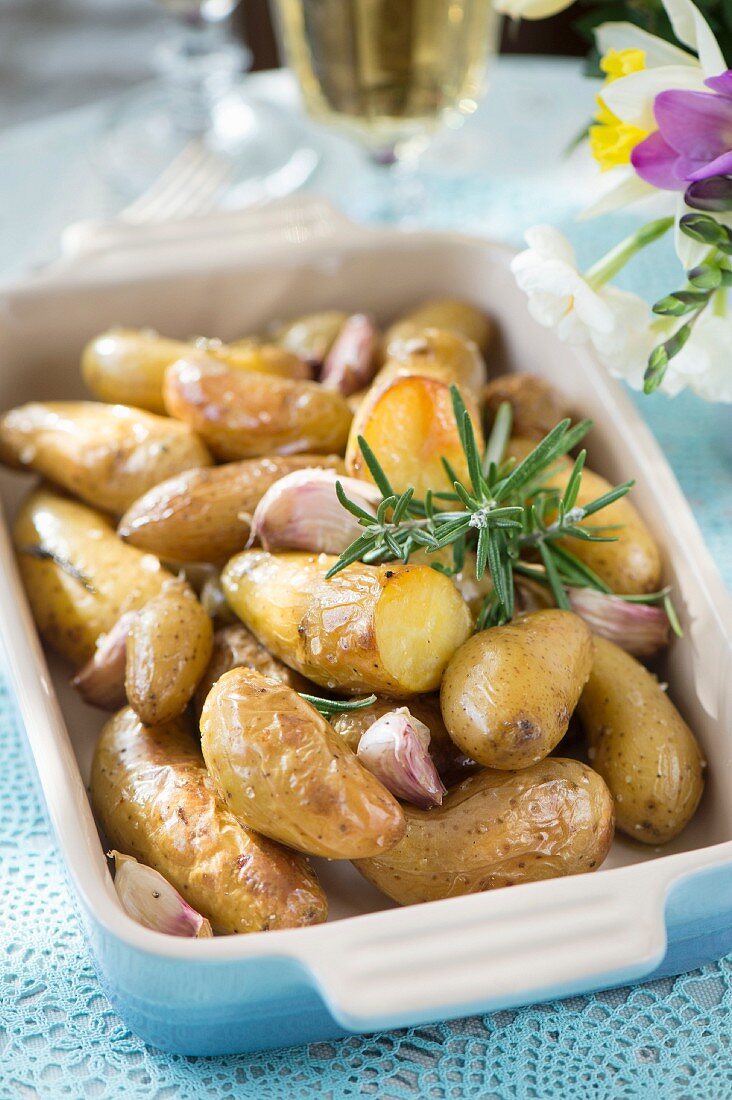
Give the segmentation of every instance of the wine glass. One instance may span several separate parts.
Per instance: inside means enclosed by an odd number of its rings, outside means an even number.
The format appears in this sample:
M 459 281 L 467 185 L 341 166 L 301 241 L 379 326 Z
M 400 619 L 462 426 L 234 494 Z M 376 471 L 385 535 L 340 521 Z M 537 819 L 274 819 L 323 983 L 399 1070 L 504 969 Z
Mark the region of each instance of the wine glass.
M 199 165 L 205 156 L 207 194 L 213 204 L 236 207 L 286 195 L 302 185 L 314 169 L 320 156 L 310 142 L 304 143 L 295 120 L 278 107 L 252 96 L 244 86 L 243 75 L 251 64 L 251 52 L 228 35 L 229 19 L 240 0 L 159 0 L 177 20 L 177 31 L 160 43 L 154 56 L 159 79 L 120 98 L 107 113 L 95 151 L 96 162 L 107 180 L 127 201 L 144 193 L 169 169 L 178 170 L 185 186 L 185 165 Z
M 474 112 L 481 94 L 488 58 L 495 52 L 498 24 L 491 0 L 272 0 L 281 46 L 300 85 L 306 109 L 313 118 L 346 134 L 364 149 L 373 165 L 389 168 L 387 188 L 376 198 L 386 216 L 400 219 L 419 205 L 421 188 L 414 174 L 415 162 L 441 124 L 459 125 L 461 118 Z M 372 174 L 369 186 L 376 184 Z

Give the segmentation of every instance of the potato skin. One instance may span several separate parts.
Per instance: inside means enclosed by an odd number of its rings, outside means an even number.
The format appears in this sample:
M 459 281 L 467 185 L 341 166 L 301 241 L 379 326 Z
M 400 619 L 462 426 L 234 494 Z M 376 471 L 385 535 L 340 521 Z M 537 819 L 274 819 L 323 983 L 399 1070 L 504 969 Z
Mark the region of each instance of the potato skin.
M 230 370 L 205 355 L 190 353 L 167 369 L 164 384 L 165 407 L 170 415 L 185 422 L 202 437 L 217 458 L 226 461 L 278 454 L 316 453 L 339 454 L 344 453 L 352 418 L 348 404 L 340 394 L 325 389 L 316 383 L 279 378 L 263 374 Z
M 380 695 L 372 705 L 353 711 L 342 712 L 334 715 L 331 724 L 336 731 L 347 743 L 352 752 L 356 752 L 361 738 L 368 728 L 379 718 L 388 713 L 406 705 L 412 716 L 422 722 L 429 728 L 431 736 L 429 751 L 441 779 L 449 787 L 458 782 L 477 768 L 476 764 L 461 752 L 451 739 L 444 724 L 437 695 L 425 695 L 412 698 L 406 701 Z
M 192 589 L 184 582 L 173 580 L 164 585 L 162 591 L 145 605 L 134 618 L 127 641 L 125 687 L 128 703 L 146 725 L 158 725 L 172 720 L 184 711 L 208 665 L 213 649 L 213 626 Z
M 162 392 L 165 369 L 192 349 L 191 344 L 178 340 L 165 338 L 153 332 L 117 328 L 101 334 L 88 343 L 83 352 L 81 364 L 84 380 L 90 391 L 103 401 L 135 406 L 159 414 L 166 413 Z M 207 344 L 208 354 L 234 369 L 254 370 L 296 378 L 309 378 L 308 369 L 302 362 L 285 350 L 248 341 L 234 347 L 212 341 Z
M 220 933 L 243 933 L 309 925 L 325 921 L 328 903 L 308 862 L 243 826 L 218 799 L 198 747 L 180 720 L 153 728 L 145 726 L 128 707 L 105 724 L 96 747 L 91 774 L 91 796 L 95 812 L 110 844 L 159 871 Z
M 348 317 L 345 312 L 333 310 L 309 314 L 293 319 L 276 329 L 274 336 L 278 344 L 315 368 L 320 368 L 327 354 Z
M 229 605 L 271 653 L 319 685 L 348 694 L 378 692 L 401 698 L 436 690 L 448 659 L 471 631 L 470 612 L 449 578 L 428 567 L 394 564 L 375 566 L 354 563 L 328 581 L 324 577 L 337 559 L 331 556 L 300 553 L 275 554 L 252 550 L 233 557 L 222 573 L 222 583 Z
M 474 635 L 456 652 L 444 673 L 441 690 L 442 715 L 451 738 L 470 758 L 488 767 L 510 770 L 530 766 L 547 756 L 563 737 L 588 676 L 592 660 L 591 634 L 583 620 L 571 612 L 552 609 L 533 613 Z
M 157 554 L 167 561 L 223 563 L 245 547 L 250 534 L 250 519 L 258 502 L 270 486 L 290 472 L 311 467 L 331 469 L 345 473 L 343 459 L 333 455 L 310 455 L 306 454 L 253 459 L 229 463 L 217 467 L 189 470 L 156 485 L 131 505 L 120 521 L 117 534 L 134 545 Z
M 258 671 L 263 675 L 287 685 L 295 690 L 313 694 L 313 684 L 272 655 L 242 623 L 236 623 L 217 630 L 214 635 L 212 655 L 196 690 L 195 701 L 198 715 L 202 710 L 207 696 L 212 687 L 225 673 L 242 666 Z
M 703 792 L 703 758 L 695 737 L 655 678 L 636 659 L 608 640 L 593 635 L 593 667 L 578 706 L 578 712 L 588 740 L 591 764 L 604 778 L 613 796 L 618 828 L 633 838 L 648 844 L 663 844 L 679 834 L 694 814 Z
M 357 868 L 372 884 L 399 903 L 406 905 L 597 870 L 606 856 L 613 838 L 613 803 L 603 779 L 579 761 L 551 757 L 518 772 L 484 770 L 466 779 L 446 796 L 442 806 L 426 811 L 404 805 L 407 828 L 405 838 L 388 853 L 356 862 Z
M 39 633 L 50 646 L 77 666 L 81 666 L 93 655 L 98 636 L 111 630 L 123 612 L 137 610 L 160 592 L 165 581 L 173 578 L 156 557 L 123 544 L 102 514 L 45 488 L 31 492 L 20 510 L 13 529 L 13 541 L 17 552 L 20 572 Z
M 91 505 L 116 514 L 121 513 L 136 499 L 159 481 L 190 468 L 211 465 L 212 459 L 205 445 L 186 425 L 135 408 L 91 402 L 62 402 L 30 403 L 7 412 L 0 419 L 0 461 L 15 467 L 34 470 Z
M 285 684 L 266 678 L 252 669 L 236 668 L 219 679 L 207 697 L 201 717 L 202 750 L 208 770 L 223 801 L 242 823 L 297 850 L 330 859 L 353 859 L 388 850 L 403 837 L 406 824 L 399 803 L 360 762 L 320 713 Z
M 515 435 L 539 441 L 558 423 L 570 414 L 566 404 L 550 384 L 540 377 L 529 373 L 518 372 L 499 376 L 491 380 L 483 389 L 483 399 L 486 410 L 492 422 L 502 402 L 508 401 L 512 409 L 512 428 Z
M 479 309 L 467 302 L 455 299 L 436 299 L 427 301 L 416 307 L 403 316 L 388 329 L 385 335 L 384 343 L 387 348 L 393 340 L 408 338 L 429 327 L 454 331 L 474 342 L 484 355 L 493 340 L 494 326 L 490 319 Z
M 387 358 L 380 375 L 382 384 L 388 376 L 402 371 L 414 374 L 428 373 L 454 383 L 475 396 L 479 394 L 486 381 L 486 368 L 484 360 L 476 343 L 455 331 L 436 327 L 425 327 L 405 337 L 391 339 L 387 347 Z

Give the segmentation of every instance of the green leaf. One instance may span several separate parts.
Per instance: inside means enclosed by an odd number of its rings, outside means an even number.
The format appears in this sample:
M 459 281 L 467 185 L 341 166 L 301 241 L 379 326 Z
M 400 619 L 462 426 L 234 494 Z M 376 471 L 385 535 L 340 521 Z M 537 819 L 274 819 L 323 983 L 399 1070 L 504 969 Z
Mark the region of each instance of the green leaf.
M 506 586 L 506 575 L 504 566 L 505 542 L 505 537 L 501 531 L 493 531 L 489 533 L 487 549 L 487 561 L 492 581 L 499 600 L 504 611 L 508 614 L 508 609 L 511 603 L 511 597 Z
M 575 505 L 581 484 L 581 478 L 587 454 L 586 450 L 582 450 L 576 460 L 571 474 L 566 486 L 562 499 L 565 509 L 569 510 Z
M 539 542 L 539 551 L 546 570 L 547 579 L 558 608 L 566 610 L 571 610 L 571 605 L 556 567 L 551 551 L 544 541 Z
M 490 480 L 490 470 L 493 463 L 497 468 L 502 461 L 508 441 L 510 437 L 513 417 L 512 407 L 509 401 L 504 401 L 499 405 L 484 452 L 482 467 L 484 475 Z
M 363 554 L 374 546 L 374 535 L 365 534 L 353 542 L 341 555 L 338 560 L 325 575 L 326 580 L 330 579 L 349 565 L 359 560 Z
M 502 484 L 495 487 L 494 498 L 499 501 L 516 493 L 523 487 L 535 478 L 538 473 L 563 452 L 561 448 L 571 421 L 567 418 L 554 427 L 541 442 L 515 467 Z
M 326 717 L 339 713 L 350 712 L 360 710 L 370 706 L 377 701 L 377 696 L 373 694 L 361 700 L 351 701 L 331 700 L 299 692 L 300 697 L 311 705 Z
M 393 512 L 392 521 L 393 525 L 398 525 L 407 512 L 410 504 L 414 495 L 414 487 L 409 487 L 402 495 L 396 505 Z
M 560 562 L 563 570 L 570 567 L 574 570 L 576 576 L 584 578 L 584 587 L 591 587 L 606 594 L 611 594 L 612 590 L 596 573 L 563 546 L 552 545 L 552 553 L 554 558 Z
M 484 576 L 488 559 L 490 536 L 490 530 L 486 527 L 479 530 L 478 535 L 477 549 L 475 569 L 476 580 L 480 580 Z
M 343 507 L 350 513 L 361 521 L 368 524 L 372 524 L 375 518 L 373 514 L 368 512 L 357 504 L 349 499 L 346 494 L 340 481 L 337 481 L 335 486 L 337 498 Z
M 667 593 L 663 599 L 663 606 L 669 621 L 673 633 L 679 638 L 683 637 L 683 631 L 674 606 L 669 595 Z
M 396 495 L 390 484 L 388 479 L 371 448 L 363 436 L 358 436 L 358 442 L 361 452 L 375 483 L 381 492 L 383 497 L 388 497 Z

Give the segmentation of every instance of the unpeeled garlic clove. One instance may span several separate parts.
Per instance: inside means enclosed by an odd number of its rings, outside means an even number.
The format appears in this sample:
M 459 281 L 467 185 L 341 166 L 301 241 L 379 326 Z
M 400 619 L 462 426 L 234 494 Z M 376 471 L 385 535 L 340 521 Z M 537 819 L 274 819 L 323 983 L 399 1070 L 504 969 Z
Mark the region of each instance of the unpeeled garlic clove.
M 369 385 L 376 372 L 377 364 L 378 331 L 372 319 L 364 314 L 354 314 L 349 317 L 343 325 L 325 358 L 320 377 L 321 384 L 327 389 L 336 390 L 346 397 Z
M 333 471 L 315 468 L 289 473 L 272 485 L 258 502 L 252 518 L 250 544 L 257 538 L 265 550 L 303 550 L 317 553 L 340 554 L 364 532 L 357 519 L 342 506 L 336 495 L 336 483 L 340 482 L 347 496 L 375 517 L 375 506 L 382 500 L 378 489 L 368 483 L 339 475 Z
M 120 901 L 127 914 L 137 922 L 153 930 L 179 937 L 207 938 L 213 935 L 210 922 L 189 905 L 168 881 L 159 872 L 139 862 L 133 857 L 112 850 L 109 855 L 114 858 L 115 866 L 114 885 Z
M 594 633 L 616 644 L 632 655 L 638 657 L 650 657 L 668 644 L 669 622 L 666 612 L 658 606 L 625 601 L 621 597 L 602 593 L 590 588 L 569 588 L 568 593 L 572 610 L 582 618 Z
M 358 759 L 395 796 L 424 809 L 441 805 L 446 791 L 429 753 L 430 731 L 425 724 L 412 716 L 407 707 L 402 707 L 382 716 L 367 729 L 359 741 L 357 752 Z
M 118 620 L 109 632 L 98 637 L 95 654 L 76 674 L 71 682 L 86 703 L 107 710 L 115 711 L 126 704 L 125 675 L 127 640 L 136 612 L 126 612 Z

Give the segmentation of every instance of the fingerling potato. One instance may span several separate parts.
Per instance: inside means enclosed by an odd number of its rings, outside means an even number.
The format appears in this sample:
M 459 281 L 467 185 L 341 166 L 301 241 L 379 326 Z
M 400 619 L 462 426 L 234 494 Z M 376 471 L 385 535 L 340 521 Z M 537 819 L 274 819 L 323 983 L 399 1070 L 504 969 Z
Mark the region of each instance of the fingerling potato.
M 133 856 L 161 873 L 197 911 L 208 919 L 216 932 L 232 934 L 311 925 L 325 921 L 328 903 L 308 862 L 242 825 L 218 799 L 198 747 L 180 719 L 154 728 L 145 726 L 129 707 L 110 719 L 101 732 L 92 763 L 91 795 L 95 813 L 110 845 Z
M 133 618 L 127 642 L 125 686 L 128 703 L 146 725 L 158 725 L 172 720 L 182 713 L 192 697 L 209 663 L 213 648 L 213 627 L 211 621 L 188 584 L 176 579 L 166 583 L 159 594 L 151 599 Z
M 333 859 L 352 859 L 388 850 L 402 838 L 405 829 L 404 816 L 398 802 L 374 776 L 366 770 L 322 715 L 287 685 L 265 677 L 252 669 L 236 668 L 219 679 L 207 697 L 201 717 L 202 750 L 206 764 L 221 797 L 238 820 L 262 834 L 308 854 Z
M 481 310 L 467 302 L 455 299 L 435 299 L 423 303 L 407 313 L 388 329 L 384 341 L 387 350 L 392 342 L 417 335 L 425 328 L 436 328 L 454 331 L 475 343 L 484 355 L 493 340 L 494 324 Z
M 549 383 L 540 377 L 529 373 L 519 372 L 499 376 L 491 380 L 483 389 L 483 399 L 486 411 L 492 423 L 501 404 L 507 401 L 512 408 L 512 430 L 518 436 L 539 441 L 545 437 L 560 421 L 569 416 L 569 411 L 564 401 Z
M 320 369 L 330 349 L 348 317 L 345 312 L 334 310 L 309 314 L 293 319 L 275 330 L 274 337 L 277 343 L 307 363 L 316 371 Z
M 354 563 L 329 580 L 324 578 L 337 559 L 331 556 L 300 553 L 275 554 L 252 550 L 233 557 L 222 573 L 222 584 L 230 605 L 257 638 L 276 656 L 317 684 L 345 693 L 378 692 L 401 698 L 436 690 L 449 659 L 471 631 L 471 613 L 449 578 L 428 567 L 394 564 L 376 566 Z
M 32 469 L 93 506 L 118 514 L 159 481 L 190 468 L 211 465 L 212 459 L 203 442 L 184 424 L 134 408 L 91 402 L 67 402 L 27 403 L 0 416 L 0 461 L 17 468 Z
M 473 635 L 458 649 L 445 670 L 441 688 L 441 708 L 447 730 L 455 743 L 472 759 L 486 767 L 510 770 L 530 766 L 547 756 L 566 733 L 570 719 L 589 674 L 592 660 L 591 634 L 583 619 L 571 612 L 553 609 L 534 612 L 508 623 Z
M 576 760 L 549 758 L 518 772 L 484 770 L 464 780 L 446 796 L 441 806 L 426 811 L 407 805 L 402 806 L 408 827 L 404 839 L 388 852 L 354 864 L 367 880 L 396 902 L 406 905 L 596 870 L 607 856 L 613 836 L 613 803 L 604 781 L 593 771 Z
M 154 552 L 167 561 L 223 563 L 246 546 L 251 530 L 250 521 L 257 504 L 267 490 L 287 473 L 312 467 L 330 469 L 345 474 L 343 459 L 333 455 L 310 455 L 306 454 L 244 460 L 215 467 L 190 470 L 158 484 L 133 503 L 121 518 L 118 530 L 119 536 L 137 547 Z
M 13 538 L 22 579 L 39 632 L 51 647 L 79 668 L 94 655 L 98 637 L 111 631 L 124 612 L 137 610 L 160 592 L 166 580 L 173 579 L 156 557 L 123 544 L 102 514 L 46 488 L 41 488 L 32 492 L 21 507 L 13 529 Z
M 278 454 L 314 453 L 343 454 L 353 416 L 344 397 L 313 382 L 297 381 L 260 374 L 233 371 L 203 355 L 190 353 L 167 369 L 164 384 L 164 399 L 168 413 L 186 423 L 201 436 L 218 459 L 226 461 Z
M 189 352 L 193 345 L 179 340 L 169 339 L 147 330 L 132 330 L 119 328 L 107 331 L 89 342 L 82 353 L 82 375 L 89 390 L 103 401 L 138 407 L 156 413 L 166 413 L 162 391 L 165 369 Z M 302 361 L 284 349 L 247 341 L 233 348 L 216 341 L 206 341 L 207 354 L 234 369 L 256 371 L 294 378 L 310 378 L 309 369 Z
M 486 381 L 486 368 L 484 360 L 476 344 L 457 332 L 433 327 L 427 327 L 406 338 L 392 339 L 387 348 L 387 358 L 380 374 L 380 382 L 400 372 L 415 374 L 429 374 L 454 383 L 475 397 L 479 394 Z
M 225 673 L 239 667 L 254 669 L 267 677 L 285 684 L 296 690 L 312 694 L 313 684 L 272 655 L 243 624 L 237 623 L 220 629 L 214 634 L 212 655 L 196 691 L 196 709 L 199 714 L 212 687 Z
M 703 758 L 695 737 L 655 677 L 632 656 L 608 640 L 593 635 L 593 659 L 591 672 L 579 702 L 578 713 L 587 736 L 591 764 L 605 780 L 613 796 L 618 828 L 633 838 L 648 844 L 663 844 L 680 833 L 694 814 L 703 792 Z

